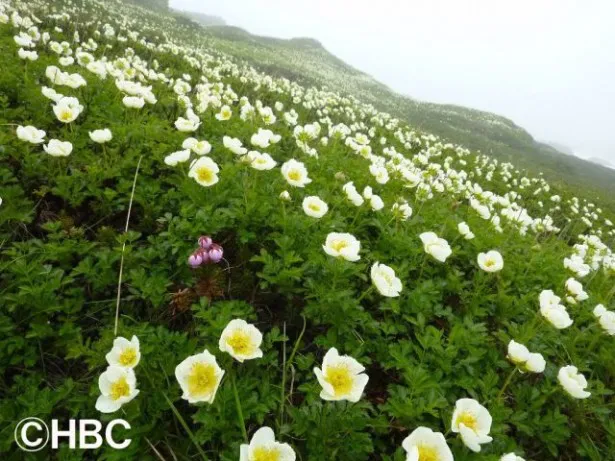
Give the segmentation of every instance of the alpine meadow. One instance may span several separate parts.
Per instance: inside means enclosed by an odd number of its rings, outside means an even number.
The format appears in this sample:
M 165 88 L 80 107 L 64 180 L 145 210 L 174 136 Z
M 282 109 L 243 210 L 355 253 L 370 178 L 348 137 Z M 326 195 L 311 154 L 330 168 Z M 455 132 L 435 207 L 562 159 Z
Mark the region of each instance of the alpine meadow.
M 227 26 L 202 26 L 187 13 L 169 10 L 165 2 L 105 0 L 0 0 L 0 449 L 2 460 L 32 459 L 310 461 L 474 461 L 615 460 L 615 453 L 615 218 L 615 172 L 559 153 L 503 117 L 453 106 L 422 103 L 401 96 L 329 54 L 316 41 L 267 39 Z M 119 449 L 107 443 L 91 449 L 74 449 L 66 437 L 35 450 L 23 450 L 17 423 L 31 417 L 67 429 L 69 420 L 97 419 L 103 427 L 120 418 L 129 424 L 112 432 L 127 445 Z M 28 447 L 38 436 L 32 428 L 20 432 Z

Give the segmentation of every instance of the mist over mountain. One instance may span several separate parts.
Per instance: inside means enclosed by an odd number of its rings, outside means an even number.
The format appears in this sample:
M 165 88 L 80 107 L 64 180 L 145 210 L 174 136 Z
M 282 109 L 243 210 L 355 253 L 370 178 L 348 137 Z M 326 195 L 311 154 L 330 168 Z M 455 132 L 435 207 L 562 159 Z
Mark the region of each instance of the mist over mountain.
M 218 16 L 195 12 L 191 11 L 187 11 L 171 9 L 172 12 L 179 14 L 185 17 L 194 21 L 203 26 L 209 27 L 210 26 L 223 26 L 227 25 L 226 21 L 222 18 Z
M 614 165 L 608 161 L 601 158 L 593 157 L 591 157 L 587 159 L 587 161 L 606 167 L 611 169 L 615 169 L 615 165 Z
M 168 8 L 181 22 L 188 20 L 197 26 L 202 26 L 215 48 L 246 61 L 256 68 L 273 76 L 284 77 L 303 84 L 324 87 L 357 98 L 406 121 L 418 129 L 433 133 L 445 139 L 492 156 L 501 161 L 512 162 L 520 169 L 539 169 L 551 180 L 577 184 L 615 193 L 615 171 L 603 160 L 598 158 L 595 152 L 593 161 L 586 159 L 587 155 L 579 155 L 562 142 L 539 142 L 530 132 L 506 116 L 455 104 L 434 103 L 398 92 L 371 75 L 346 62 L 325 48 L 319 40 L 304 37 L 287 39 L 254 34 L 243 28 L 227 24 L 225 19 L 204 13 L 195 13 L 185 6 L 183 10 Z M 143 5 L 169 3 L 162 0 L 131 0 Z
M 575 155 L 575 153 L 573 149 L 561 143 L 550 141 L 546 141 L 544 142 L 560 152 L 569 155 Z

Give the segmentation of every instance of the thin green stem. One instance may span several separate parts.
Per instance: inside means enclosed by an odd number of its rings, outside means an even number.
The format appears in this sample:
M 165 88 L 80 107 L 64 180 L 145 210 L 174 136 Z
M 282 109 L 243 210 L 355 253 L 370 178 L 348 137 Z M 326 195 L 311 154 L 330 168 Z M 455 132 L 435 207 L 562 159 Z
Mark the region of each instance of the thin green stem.
M 207 457 L 197 441 L 196 438 L 184 419 L 179 412 L 173 403 L 164 392 L 161 393 L 169 405 L 174 414 L 182 426 L 189 436 L 189 437 L 197 449 L 203 460 L 207 461 Z
M 287 340 L 286 335 L 286 322 L 284 322 L 283 327 L 284 342 L 282 346 L 283 350 L 282 358 L 283 358 L 282 378 L 281 393 L 280 409 L 279 414 L 279 428 L 281 428 L 283 424 L 284 410 L 285 403 L 286 397 L 285 393 L 286 387 L 286 344 Z
M 501 398 L 511 382 L 513 377 L 517 371 L 517 370 L 516 366 L 510 373 L 507 378 L 498 395 L 496 400 L 498 400 Z
M 242 434 L 246 443 L 249 443 L 249 441 L 245 425 L 245 422 L 242 409 L 240 400 L 236 384 L 235 373 L 234 371 L 231 371 L 230 376 L 234 395 L 236 407 Z
M 355 223 L 360 215 L 362 211 L 362 208 L 360 207 L 358 207 L 358 210 L 353 220 L 350 225 L 350 227 L 353 227 Z
M 121 252 L 120 267 L 117 290 L 116 304 L 115 321 L 114 332 L 114 336 L 117 336 L 119 323 L 120 304 L 121 296 L 121 288 L 123 272 L 124 258 L 125 250 L 126 246 L 126 242 L 124 241 Z M 128 233 L 130 218 L 136 185 L 137 180 L 140 166 L 143 156 L 140 156 L 136 169 L 132 187 L 131 195 L 129 205 L 125 227 L 124 234 Z
M 151 377 L 146 367 L 142 367 L 141 369 L 152 387 L 152 389 L 157 390 L 161 393 L 177 419 L 188 435 L 190 439 L 195 446 L 201 457 L 205 461 L 209 460 L 208 459 L 193 433 L 184 419 L 173 403 L 169 398 L 166 393 L 159 389 L 159 388 Z
M 369 294 L 374 290 L 374 286 L 372 285 L 367 289 L 365 290 L 357 300 L 357 303 L 359 303 Z
M 305 316 L 302 315 L 303 323 L 302 331 L 301 332 L 294 346 L 288 361 L 287 362 L 288 366 L 292 366 L 293 361 L 299 346 L 301 340 L 306 330 L 306 326 L 307 324 Z

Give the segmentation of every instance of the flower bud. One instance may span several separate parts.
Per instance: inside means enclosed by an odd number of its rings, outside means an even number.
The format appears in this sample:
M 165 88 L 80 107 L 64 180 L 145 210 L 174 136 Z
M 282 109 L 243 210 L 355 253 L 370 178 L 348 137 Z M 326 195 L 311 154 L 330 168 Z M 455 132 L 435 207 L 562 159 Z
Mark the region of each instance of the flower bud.
M 203 258 L 200 252 L 196 252 L 191 255 L 190 255 L 188 259 L 188 263 L 191 267 L 195 268 L 199 266 L 203 263 Z
M 198 238 L 198 243 L 201 248 L 207 250 L 211 247 L 213 242 L 210 236 L 202 236 Z
M 214 243 L 209 250 L 208 253 L 209 260 L 213 263 L 218 263 L 223 257 L 223 250 L 221 246 L 217 244 Z

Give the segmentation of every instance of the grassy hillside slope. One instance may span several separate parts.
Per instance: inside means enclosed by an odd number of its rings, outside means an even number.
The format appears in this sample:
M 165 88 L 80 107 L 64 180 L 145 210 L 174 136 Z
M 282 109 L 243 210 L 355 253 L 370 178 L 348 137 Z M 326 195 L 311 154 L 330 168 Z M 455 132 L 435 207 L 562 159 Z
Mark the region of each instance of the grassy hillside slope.
M 551 182 L 572 184 L 583 188 L 589 198 L 604 202 L 609 200 L 615 190 L 615 171 L 561 152 L 546 144 L 537 141 L 524 129 L 505 117 L 482 111 L 454 105 L 444 105 L 420 101 L 397 93 L 368 75 L 347 64 L 329 52 L 316 40 L 302 38 L 287 40 L 256 36 L 236 26 L 208 27 L 205 32 L 210 38 L 214 47 L 248 62 L 257 68 L 275 76 L 281 76 L 307 84 L 324 86 L 349 94 L 403 119 L 418 128 L 493 156 L 501 160 L 514 162 L 517 166 L 532 171 L 541 170 Z

